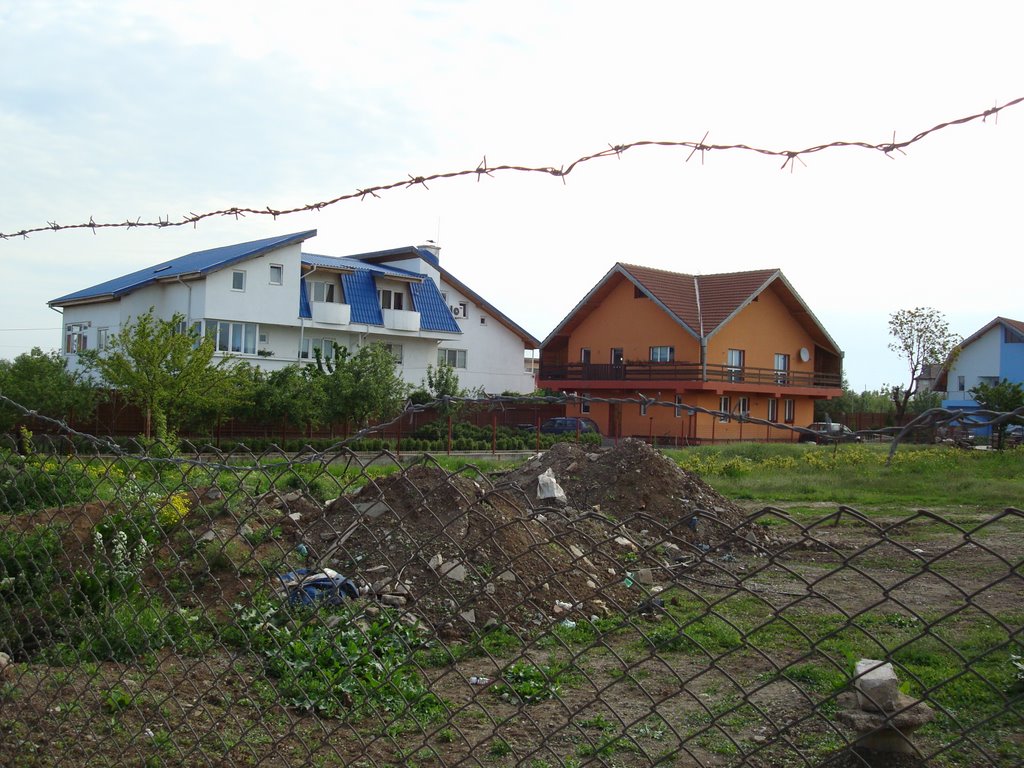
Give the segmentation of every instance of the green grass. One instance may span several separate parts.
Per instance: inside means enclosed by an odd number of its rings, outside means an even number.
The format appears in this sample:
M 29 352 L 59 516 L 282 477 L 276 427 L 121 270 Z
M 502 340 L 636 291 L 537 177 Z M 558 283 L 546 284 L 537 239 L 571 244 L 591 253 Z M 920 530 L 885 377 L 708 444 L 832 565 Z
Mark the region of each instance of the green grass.
M 724 495 L 739 499 L 762 499 L 780 502 L 828 502 L 851 505 L 877 505 L 894 508 L 961 505 L 971 510 L 1001 508 L 1024 500 L 1024 448 L 1004 451 L 968 451 L 947 447 L 900 445 L 890 466 L 886 464 L 889 453 L 888 444 L 868 445 L 812 446 L 788 444 L 743 443 L 666 451 L 681 467 L 698 473 Z

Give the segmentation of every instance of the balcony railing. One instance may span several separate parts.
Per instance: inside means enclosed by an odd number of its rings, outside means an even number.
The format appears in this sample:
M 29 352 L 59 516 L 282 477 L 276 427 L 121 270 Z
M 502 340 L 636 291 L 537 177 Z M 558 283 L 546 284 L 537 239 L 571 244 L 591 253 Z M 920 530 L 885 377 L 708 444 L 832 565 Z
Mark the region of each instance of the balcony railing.
M 405 331 L 418 331 L 420 328 L 420 313 L 415 311 L 387 309 L 382 309 L 384 327 L 392 330 Z
M 705 372 L 700 363 L 682 362 L 632 362 L 620 364 L 606 364 L 576 363 L 564 365 L 541 364 L 539 378 L 543 380 L 620 381 L 636 382 L 653 381 L 702 381 L 751 384 L 790 387 L 841 387 L 841 374 L 789 371 L 780 371 L 775 369 L 746 367 L 740 368 L 722 365 L 708 365 Z
M 350 316 L 351 308 L 349 304 L 326 302 L 312 302 L 312 319 L 316 324 L 339 325 L 348 325 L 350 321 Z

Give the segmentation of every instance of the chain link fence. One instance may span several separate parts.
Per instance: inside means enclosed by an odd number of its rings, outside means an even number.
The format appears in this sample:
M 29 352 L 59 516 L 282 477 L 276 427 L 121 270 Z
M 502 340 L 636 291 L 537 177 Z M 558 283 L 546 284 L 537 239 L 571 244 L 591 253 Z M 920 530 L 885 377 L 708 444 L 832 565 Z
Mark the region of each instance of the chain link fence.
M 875 518 L 848 506 L 800 517 L 772 507 L 744 510 L 640 440 L 600 448 L 567 442 L 507 465 L 458 464 L 426 454 L 355 453 L 347 449 L 185 454 L 155 443 L 125 451 L 106 441 L 77 441 L 76 453 L 19 453 L 13 440 L 0 447 L 0 763 L 6 766 L 762 766 L 877 765 L 1012 766 L 1024 759 L 1022 513 L 1015 507 L 965 524 L 932 511 Z M 873 687 L 882 670 L 856 665 L 862 658 L 891 663 L 900 691 Z

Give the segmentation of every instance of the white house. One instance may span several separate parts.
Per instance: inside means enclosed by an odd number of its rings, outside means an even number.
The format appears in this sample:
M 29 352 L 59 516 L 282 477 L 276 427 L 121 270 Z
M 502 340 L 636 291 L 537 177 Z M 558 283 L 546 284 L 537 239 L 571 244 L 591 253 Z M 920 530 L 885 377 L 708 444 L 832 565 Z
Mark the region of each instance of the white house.
M 214 338 L 218 355 L 232 355 L 269 370 L 314 360 L 316 348 L 329 355 L 335 342 L 353 351 L 366 344 L 383 343 L 393 352 L 404 380 L 418 386 L 424 379 L 428 365 L 446 361 L 454 366 L 462 386 L 491 392 L 532 392 L 535 380 L 524 364 L 524 352 L 536 350 L 540 342 L 440 266 L 436 245 L 408 247 L 344 257 L 303 253 L 303 243 L 316 235 L 316 229 L 196 252 L 54 299 L 47 304 L 62 309 L 64 321 L 63 351 L 73 366 L 80 350 L 104 348 L 113 333 L 150 309 L 161 319 L 182 313 L 186 326 Z

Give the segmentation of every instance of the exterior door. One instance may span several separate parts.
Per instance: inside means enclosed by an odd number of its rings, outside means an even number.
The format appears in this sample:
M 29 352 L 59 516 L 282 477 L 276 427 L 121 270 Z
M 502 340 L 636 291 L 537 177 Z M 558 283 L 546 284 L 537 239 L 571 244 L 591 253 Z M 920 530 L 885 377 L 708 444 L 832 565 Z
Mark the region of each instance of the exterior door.
M 622 406 L 618 403 L 611 403 L 609 406 L 609 421 L 607 429 L 608 436 L 616 439 L 621 437 L 622 423 Z
M 610 378 L 615 379 L 624 379 L 623 348 L 611 348 L 610 354 L 611 374 Z

